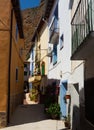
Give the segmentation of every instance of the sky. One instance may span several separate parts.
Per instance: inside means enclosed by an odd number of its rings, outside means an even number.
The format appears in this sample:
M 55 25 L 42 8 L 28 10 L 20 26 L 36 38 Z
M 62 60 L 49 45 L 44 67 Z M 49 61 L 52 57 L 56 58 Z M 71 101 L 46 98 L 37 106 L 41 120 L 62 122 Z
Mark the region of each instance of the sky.
M 23 10 L 27 8 L 30 8 L 38 6 L 40 2 L 40 0 L 20 0 L 21 11 L 22 10 Z

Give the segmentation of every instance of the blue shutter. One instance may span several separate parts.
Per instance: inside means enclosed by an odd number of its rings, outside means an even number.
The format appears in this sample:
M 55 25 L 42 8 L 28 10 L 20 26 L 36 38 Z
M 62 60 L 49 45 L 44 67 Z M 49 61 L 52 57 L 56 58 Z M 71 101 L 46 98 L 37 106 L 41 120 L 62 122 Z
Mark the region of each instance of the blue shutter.
M 34 71 L 34 66 L 32 62 L 32 72 L 31 70 L 32 76 Z
M 34 50 L 32 48 L 32 61 L 34 58 Z
M 58 4 L 57 4 L 54 15 L 55 15 L 55 16 L 58 20 Z
M 61 119 L 65 119 L 63 118 L 67 116 L 66 114 L 68 113 L 66 111 L 66 107 L 65 98 L 64 98 L 66 94 L 67 90 L 67 81 L 64 81 L 60 83 L 60 103 L 61 115 Z
M 55 44 L 53 48 L 53 64 L 56 64 L 57 62 L 57 44 Z

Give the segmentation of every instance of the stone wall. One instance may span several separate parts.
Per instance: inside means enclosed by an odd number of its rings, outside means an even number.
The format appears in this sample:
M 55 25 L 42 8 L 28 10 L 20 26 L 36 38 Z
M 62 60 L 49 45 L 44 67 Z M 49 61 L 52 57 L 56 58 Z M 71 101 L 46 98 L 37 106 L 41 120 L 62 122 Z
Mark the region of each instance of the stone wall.
M 5 112 L 0 112 L 0 128 L 2 128 L 6 126 L 7 125 L 7 121 L 6 114 Z

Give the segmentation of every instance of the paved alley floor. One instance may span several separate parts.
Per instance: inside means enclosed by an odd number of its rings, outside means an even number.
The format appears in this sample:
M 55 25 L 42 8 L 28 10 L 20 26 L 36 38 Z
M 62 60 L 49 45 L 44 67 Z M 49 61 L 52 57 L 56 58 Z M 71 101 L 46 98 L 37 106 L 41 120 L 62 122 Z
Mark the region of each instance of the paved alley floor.
M 44 106 L 41 104 L 34 104 L 30 105 L 20 105 L 16 110 L 12 118 L 11 119 L 9 127 L 7 127 L 0 130 L 66 130 L 64 126 L 64 125 L 63 121 L 59 120 L 57 120 L 47 119 L 47 118 L 44 112 Z
M 48 120 L 39 121 L 37 122 L 29 123 L 21 125 L 13 126 L 1 129 L 2 130 L 68 130 L 64 128 L 62 121 L 52 120 L 48 119 Z

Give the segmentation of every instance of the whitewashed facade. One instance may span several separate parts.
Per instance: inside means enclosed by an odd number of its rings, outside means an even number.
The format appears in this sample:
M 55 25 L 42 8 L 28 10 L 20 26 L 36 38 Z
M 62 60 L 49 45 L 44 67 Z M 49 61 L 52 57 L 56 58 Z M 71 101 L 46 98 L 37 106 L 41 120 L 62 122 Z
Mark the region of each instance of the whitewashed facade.
M 84 107 L 84 61 L 82 60 L 76 61 L 78 60 L 71 60 L 71 43 L 72 45 L 71 38 L 71 22 L 73 15 L 74 11 L 77 6 L 74 5 L 75 4 L 79 4 L 75 2 L 74 1 L 72 8 L 71 7 L 72 1 L 68 0 L 57 0 L 53 7 L 52 12 L 50 16 L 49 23 L 49 31 L 53 22 L 55 9 L 56 9 L 56 6 L 58 6 L 58 18 L 59 36 L 57 46 L 57 61 L 54 65 L 53 61 L 53 56 L 54 54 L 52 52 L 52 57 L 48 57 L 50 58 L 49 59 L 49 64 L 48 75 L 48 79 L 52 79 L 52 81 L 55 80 L 58 86 L 58 79 L 60 83 L 60 85 L 64 82 L 66 81 L 67 83 L 67 88 L 66 93 L 69 93 L 71 96 L 71 103 L 67 103 L 66 106 L 66 117 L 70 112 L 71 120 L 71 127 L 72 127 L 76 130 L 76 128 L 79 129 L 80 117 L 80 108 L 79 110 L 80 105 L 83 105 Z M 54 46 L 54 44 L 52 44 L 49 40 L 49 46 Z M 78 122 L 74 122 L 74 127 L 73 124 L 73 120 L 78 120 Z M 76 115 L 77 116 L 73 117 L 76 110 L 77 110 Z M 77 91 L 74 85 L 77 84 Z M 78 108 L 75 110 L 74 106 Z M 68 107 L 69 108 L 70 106 L 70 111 L 69 111 Z M 51 59 L 51 58 L 52 58 L 52 62 Z

